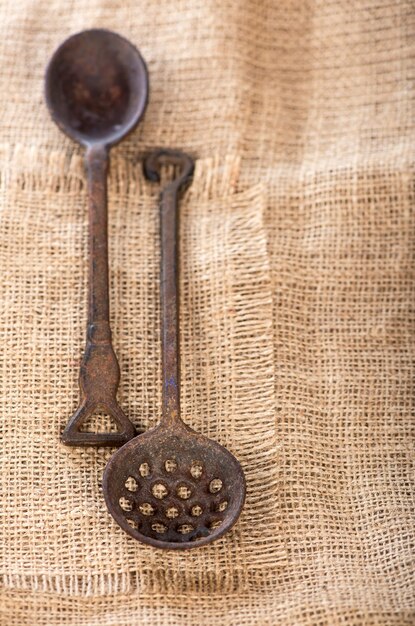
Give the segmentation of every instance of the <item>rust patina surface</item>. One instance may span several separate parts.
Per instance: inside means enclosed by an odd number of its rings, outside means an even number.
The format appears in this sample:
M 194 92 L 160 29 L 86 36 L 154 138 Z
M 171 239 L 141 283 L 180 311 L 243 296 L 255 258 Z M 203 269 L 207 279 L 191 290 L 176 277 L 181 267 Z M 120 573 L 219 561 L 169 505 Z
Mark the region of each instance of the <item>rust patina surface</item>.
M 222 446 L 191 429 L 181 419 L 180 404 L 179 298 L 178 194 L 190 181 L 193 171 L 193 162 L 188 155 L 173 150 L 158 150 L 145 160 L 145 174 L 150 180 L 159 181 L 160 162 L 176 165 L 177 177 L 164 188 L 160 200 L 161 277 L 162 397 L 162 415 L 159 425 L 125 444 L 109 461 L 104 474 L 103 487 L 108 509 L 120 526 L 135 539 L 153 546 L 166 549 L 187 549 L 207 544 L 224 534 L 237 520 L 245 500 L 245 480 L 241 466 L 234 456 Z

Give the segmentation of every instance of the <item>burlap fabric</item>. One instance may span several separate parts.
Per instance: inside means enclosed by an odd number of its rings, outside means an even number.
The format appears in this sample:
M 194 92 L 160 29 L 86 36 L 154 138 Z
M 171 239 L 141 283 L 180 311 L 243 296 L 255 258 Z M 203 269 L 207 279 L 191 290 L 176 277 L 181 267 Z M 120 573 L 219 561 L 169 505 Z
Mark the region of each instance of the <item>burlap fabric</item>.
M 409 625 L 415 622 L 412 392 L 415 283 L 414 261 L 413 108 L 414 11 L 411 3 L 374 0 L 251 1 L 193 0 L 146 2 L 139 0 L 2 0 L 0 19 L 0 224 L 1 572 L 0 623 L 5 626 L 139 626 Z M 136 543 L 119 529 L 105 509 L 99 482 L 111 450 L 65 448 L 58 435 L 78 402 L 77 378 L 86 321 L 87 219 L 82 151 L 52 125 L 42 99 L 43 70 L 54 48 L 70 33 L 99 25 L 120 32 L 138 45 L 149 66 L 152 92 L 145 119 L 134 134 L 113 151 L 109 187 L 112 323 L 122 376 L 119 398 L 124 410 L 140 428 L 155 424 L 160 413 L 157 186 L 144 182 L 139 164 L 143 153 L 156 145 L 181 148 L 197 157 L 196 176 L 182 204 L 182 331 L 184 416 L 193 427 L 227 446 L 243 462 L 248 484 L 247 504 L 236 529 L 213 545 L 184 554 L 164 553 Z

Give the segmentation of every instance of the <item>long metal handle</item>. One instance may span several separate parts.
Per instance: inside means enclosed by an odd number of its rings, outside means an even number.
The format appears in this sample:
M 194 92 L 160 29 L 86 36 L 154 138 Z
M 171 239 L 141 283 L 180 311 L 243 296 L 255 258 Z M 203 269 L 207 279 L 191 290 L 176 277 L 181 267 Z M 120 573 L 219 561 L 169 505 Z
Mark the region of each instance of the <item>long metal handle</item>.
M 178 204 L 178 194 L 191 180 L 194 169 L 194 162 L 188 155 L 180 152 L 166 149 L 162 149 L 154 152 L 147 157 L 144 163 L 144 171 L 147 178 L 153 181 L 160 181 L 160 167 L 162 163 L 178 166 L 177 176 L 161 191 L 160 202 L 161 280 L 160 294 L 161 302 L 162 376 L 163 380 L 162 401 L 162 420 L 169 422 L 181 419 L 180 410 L 180 354 L 179 331 L 179 255 L 178 232 L 179 225 Z
M 99 146 L 88 149 L 86 156 L 86 161 L 88 185 L 89 215 L 89 299 L 88 322 L 89 326 L 94 325 L 100 326 L 100 331 L 96 330 L 101 340 L 106 339 L 110 344 L 111 340 L 111 332 L 109 326 L 109 286 L 108 253 L 107 185 L 108 163 L 108 153 L 105 147 Z
M 115 446 L 123 444 L 136 435 L 135 428 L 119 406 L 116 398 L 120 377 L 119 364 L 112 346 L 109 313 L 108 235 L 107 230 L 107 187 L 108 153 L 106 147 L 98 145 L 89 148 L 86 155 L 89 205 L 89 296 L 87 338 L 85 351 L 80 370 L 80 385 L 81 397 L 79 407 L 68 423 L 62 435 L 62 441 L 68 445 L 101 446 Z M 97 410 L 106 411 L 116 423 L 120 432 L 112 433 L 80 432 L 80 426 Z

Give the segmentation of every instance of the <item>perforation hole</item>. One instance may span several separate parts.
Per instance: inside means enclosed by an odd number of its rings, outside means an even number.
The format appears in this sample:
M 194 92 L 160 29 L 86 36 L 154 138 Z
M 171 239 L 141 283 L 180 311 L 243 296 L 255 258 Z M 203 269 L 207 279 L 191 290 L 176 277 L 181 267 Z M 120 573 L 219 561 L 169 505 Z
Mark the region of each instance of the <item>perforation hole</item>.
M 161 483 L 156 483 L 152 486 L 151 490 L 155 498 L 161 499 L 165 498 L 168 494 L 168 490 L 167 490 L 166 486 Z
M 142 477 L 148 477 L 150 474 L 150 467 L 148 463 L 146 462 L 142 463 L 141 463 L 139 467 L 139 472 Z
M 203 512 L 203 510 L 201 506 L 199 505 L 193 505 L 191 509 L 191 515 L 196 517 L 200 516 Z
M 175 507 L 170 507 L 166 509 L 165 514 L 167 518 L 172 519 L 176 518 L 179 514 L 179 510 Z
M 167 531 L 167 526 L 159 522 L 156 522 L 151 525 L 152 530 L 156 532 L 156 533 L 163 534 Z
M 138 529 L 138 525 L 137 521 L 136 521 L 132 519 L 126 519 L 127 522 L 133 529 L 137 530 Z
M 208 527 L 212 530 L 213 530 L 219 527 L 222 523 L 222 521 L 220 520 L 213 520 L 209 523 Z
M 184 499 L 188 499 L 191 495 L 191 490 L 188 486 L 184 485 L 179 485 L 176 492 L 179 498 Z
M 190 470 L 191 475 L 195 478 L 198 479 L 202 476 L 203 470 L 203 466 L 201 462 L 199 461 L 192 461 L 191 465 Z
M 174 472 L 177 468 L 177 462 L 173 459 L 167 459 L 165 462 L 165 470 L 170 473 Z
M 154 507 L 149 503 L 145 502 L 139 505 L 139 509 L 142 514 L 148 516 L 153 515 L 155 511 Z
M 225 501 L 220 502 L 217 507 L 217 511 L 221 512 L 225 511 L 228 505 L 228 503 L 225 499 Z
M 183 524 L 179 526 L 178 525 L 177 532 L 178 532 L 182 534 L 187 534 L 193 531 L 194 529 L 194 527 L 190 524 Z
M 133 504 L 131 501 L 124 497 L 121 497 L 119 500 L 119 504 L 122 509 L 127 512 L 131 511 L 133 508 Z
M 209 485 L 209 489 L 210 493 L 218 493 L 222 488 L 223 484 L 221 480 L 217 478 L 216 478 L 212 480 Z
M 126 489 L 131 492 L 133 492 L 137 491 L 138 487 L 138 485 L 135 479 L 131 476 L 129 476 L 126 481 L 125 484 Z

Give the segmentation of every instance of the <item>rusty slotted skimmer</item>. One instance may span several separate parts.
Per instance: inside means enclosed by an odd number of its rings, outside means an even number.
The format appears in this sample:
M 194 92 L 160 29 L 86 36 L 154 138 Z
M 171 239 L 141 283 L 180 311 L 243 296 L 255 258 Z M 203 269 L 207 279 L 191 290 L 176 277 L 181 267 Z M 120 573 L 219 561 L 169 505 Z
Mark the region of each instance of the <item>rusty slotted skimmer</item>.
M 151 180 L 160 181 L 159 170 L 161 161 L 176 165 L 181 174 L 166 186 L 161 194 L 160 207 L 161 237 L 161 304 L 163 389 L 162 394 L 162 418 L 159 425 L 138 436 L 126 444 L 112 456 L 105 470 L 103 481 L 103 489 L 108 509 L 119 525 L 135 539 L 159 548 L 172 549 L 186 549 L 204 545 L 223 535 L 237 520 L 245 499 L 245 482 L 243 470 L 237 460 L 226 448 L 194 431 L 181 420 L 180 411 L 179 347 L 178 230 L 177 200 L 179 191 L 190 181 L 193 171 L 193 162 L 186 154 L 170 150 L 158 150 L 145 160 L 145 175 Z
M 133 425 L 123 412 L 116 399 L 120 375 L 118 362 L 112 346 L 109 316 L 108 240 L 107 233 L 107 184 L 108 150 L 134 128 L 144 113 L 148 94 L 148 79 L 146 65 L 137 49 L 123 37 L 106 30 L 93 29 L 71 36 L 56 50 L 47 68 L 45 83 L 45 96 L 52 117 L 62 131 L 86 148 L 86 165 L 88 176 L 89 208 L 89 303 L 86 347 L 80 371 L 81 400 L 78 409 L 69 421 L 62 435 L 63 443 L 70 445 L 121 445 L 136 435 Z M 118 426 L 119 432 L 83 432 L 80 427 L 97 411 L 106 411 Z

